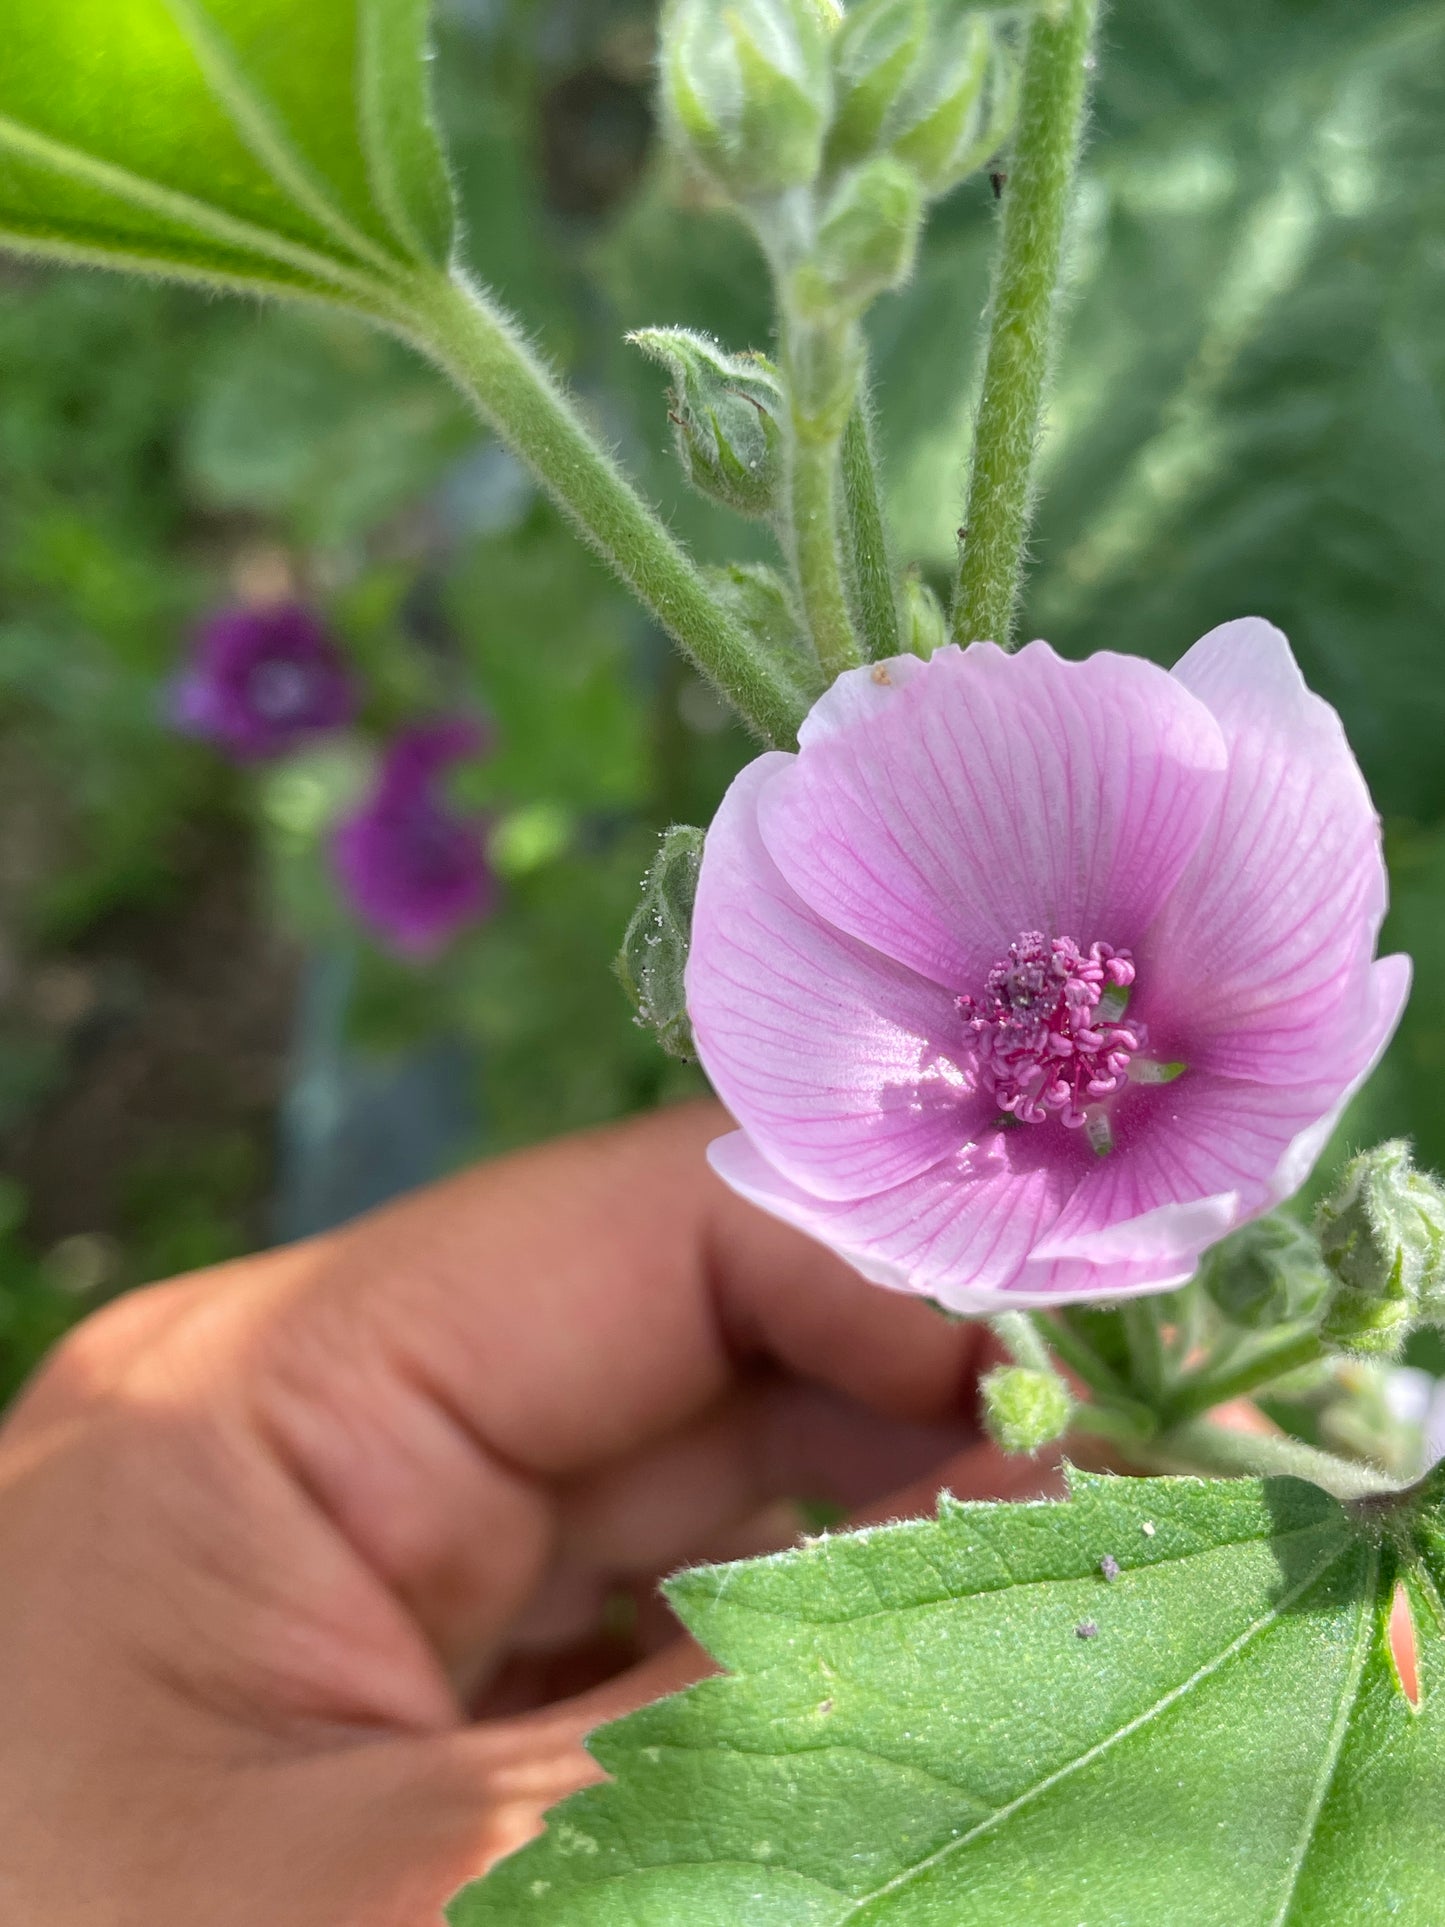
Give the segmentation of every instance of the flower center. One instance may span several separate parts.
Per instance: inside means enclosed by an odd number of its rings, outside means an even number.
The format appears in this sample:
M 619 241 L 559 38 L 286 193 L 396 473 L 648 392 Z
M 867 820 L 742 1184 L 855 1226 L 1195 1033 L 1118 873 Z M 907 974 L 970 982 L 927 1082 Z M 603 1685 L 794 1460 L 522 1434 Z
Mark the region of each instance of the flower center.
M 1047 938 L 1040 932 L 1024 932 L 990 970 L 982 997 L 960 996 L 956 1003 L 972 1036 L 980 1078 L 1002 1110 L 1024 1123 L 1041 1123 L 1052 1114 L 1071 1130 L 1090 1125 L 1091 1142 L 1098 1132 L 1101 1148 L 1108 1148 L 1107 1119 L 1096 1109 L 1127 1082 L 1132 1058 L 1148 1042 L 1142 1024 L 1121 1022 L 1136 973 L 1130 953 L 1096 941 L 1085 952 L 1071 936 Z

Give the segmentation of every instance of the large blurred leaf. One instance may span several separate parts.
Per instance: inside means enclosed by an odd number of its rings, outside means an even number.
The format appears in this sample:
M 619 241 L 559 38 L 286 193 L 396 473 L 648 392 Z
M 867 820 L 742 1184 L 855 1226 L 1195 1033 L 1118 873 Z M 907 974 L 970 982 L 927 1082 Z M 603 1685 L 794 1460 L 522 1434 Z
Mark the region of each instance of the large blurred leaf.
M 112 0 L 7 0 L 0 76 L 0 243 L 65 258 L 322 296 L 384 314 L 414 265 L 445 262 L 451 246 L 451 192 L 428 112 L 423 58 L 427 0 Z
M 1438 1490 L 1389 1516 L 1353 1517 L 1317 1488 L 1295 1481 L 1124 1480 L 1076 1475 L 1068 1505 L 963 1505 L 944 1496 L 936 1519 L 823 1540 L 782 1556 L 685 1573 L 668 1587 L 674 1606 L 727 1672 L 595 1734 L 591 1748 L 614 1782 L 578 1795 L 552 1814 L 546 1834 L 453 1904 L 454 1927 L 980 1927 L 1334 1927 L 1372 1920 L 1436 1927 L 1445 1870 L 1437 1816 L 1445 1793 L 1445 1649 L 1435 1603 L 1444 1573 Z M 1396 1574 L 1403 1573 L 1418 1623 L 1422 1703 L 1411 1707 L 1396 1675 L 1386 1634 Z

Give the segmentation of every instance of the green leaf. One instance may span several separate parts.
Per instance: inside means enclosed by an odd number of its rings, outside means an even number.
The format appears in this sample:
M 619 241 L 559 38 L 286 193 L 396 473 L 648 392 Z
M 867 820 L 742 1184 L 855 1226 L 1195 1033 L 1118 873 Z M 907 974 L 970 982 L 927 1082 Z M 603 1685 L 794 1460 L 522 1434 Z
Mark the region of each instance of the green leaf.
M 1438 1492 L 1355 1515 L 1302 1481 L 1125 1480 L 1073 1474 L 1068 1504 L 964 1505 L 944 1496 L 937 1519 L 818 1540 L 783 1556 L 685 1573 L 668 1587 L 673 1605 L 728 1672 L 601 1730 L 590 1744 L 612 1782 L 577 1795 L 552 1814 L 547 1833 L 453 1903 L 453 1927 L 1020 1927 L 1334 1927 L 1377 1919 L 1423 1927 L 1438 1922 L 1445 1863 L 1437 1821 L 1445 1791 L 1445 1665 L 1436 1601 L 1445 1566 Z M 1403 1571 L 1420 1634 L 1421 1703 L 1405 1699 L 1387 1646 L 1388 1607 Z
M 396 293 L 418 266 L 445 264 L 452 245 L 451 193 L 428 108 L 424 62 L 427 0 L 137 0 L 8 0 L 0 73 L 0 245 L 83 262 L 316 296 L 384 316 L 394 313 Z

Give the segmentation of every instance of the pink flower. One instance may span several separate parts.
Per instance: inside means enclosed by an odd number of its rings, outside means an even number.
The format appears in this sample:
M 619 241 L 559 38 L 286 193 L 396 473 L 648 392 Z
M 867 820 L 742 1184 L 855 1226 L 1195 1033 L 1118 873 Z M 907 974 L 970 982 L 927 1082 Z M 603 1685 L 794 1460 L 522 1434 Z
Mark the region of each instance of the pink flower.
M 1282 634 L 1253 617 L 1213 630 L 1170 672 L 1112 653 L 1071 664 L 1038 641 L 1011 657 L 989 643 L 849 672 L 818 702 L 801 730 L 799 753 L 761 755 L 734 782 L 706 839 L 687 976 L 688 1003 L 702 1064 L 743 1129 L 713 1145 L 711 1162 L 733 1189 L 830 1246 L 870 1279 L 967 1311 L 1154 1292 L 1187 1280 L 1204 1248 L 1296 1190 L 1392 1033 L 1409 988 L 1408 959 L 1372 960 L 1387 893 L 1377 817 L 1335 712 L 1306 689 Z

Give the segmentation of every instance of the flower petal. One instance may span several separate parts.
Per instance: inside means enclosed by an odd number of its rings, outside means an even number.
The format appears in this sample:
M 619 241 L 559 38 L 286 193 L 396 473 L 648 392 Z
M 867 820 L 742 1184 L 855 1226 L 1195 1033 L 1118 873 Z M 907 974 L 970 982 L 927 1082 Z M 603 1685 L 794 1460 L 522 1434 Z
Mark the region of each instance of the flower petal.
M 1248 1219 L 1280 1203 L 1304 1183 L 1348 1101 L 1377 1063 L 1398 1021 L 1409 987 L 1409 960 L 1396 955 L 1372 966 L 1370 1013 L 1337 1075 L 1306 1085 L 1271 1086 L 1194 1069 L 1169 1086 L 1131 1090 L 1116 1116 L 1117 1148 L 1085 1177 L 1034 1254 L 1039 1261 L 1075 1260 L 1098 1266 L 1182 1263 Z
M 1362 1022 L 1371 996 L 1367 970 L 1386 905 L 1387 887 L 1377 816 L 1337 714 L 1304 685 L 1284 635 L 1260 618 L 1248 618 L 1214 629 L 1189 651 L 1173 672 L 1217 717 L 1229 747 L 1229 769 L 1216 814 L 1149 938 L 1138 1013 L 1159 1029 L 1161 1012 L 1188 1026 L 1170 1042 L 1192 1063 L 1234 1078 L 1304 1082 L 1337 1056 L 1340 1035 Z
M 1127 947 L 1147 926 L 1188 864 L 1223 781 L 1225 743 L 1209 712 L 1167 673 L 1144 661 L 1107 654 L 1067 663 L 1041 642 L 1011 656 L 987 643 L 848 672 L 817 706 L 802 732 L 803 751 L 760 800 L 762 840 L 790 885 L 828 921 L 954 992 L 974 989 L 1019 933 L 1034 929 Z
M 736 1132 L 709 1147 L 710 1164 L 734 1191 L 824 1244 L 874 1284 L 934 1298 L 949 1309 L 975 1314 L 1009 1304 L 1009 1286 L 1020 1272 L 1039 1233 L 1057 1212 L 1066 1181 L 1046 1159 L 1022 1169 L 1012 1159 L 1021 1134 L 1003 1131 L 874 1197 L 848 1201 L 826 1201 L 791 1183 L 769 1163 L 746 1133 Z
M 731 786 L 708 833 L 694 911 L 686 984 L 688 1005 L 700 1058 L 718 1093 L 778 1171 L 820 1197 L 847 1198 L 883 1191 L 928 1169 L 971 1137 L 982 1117 L 969 1080 L 947 1054 L 947 1044 L 963 1032 L 953 1000 L 938 987 L 831 927 L 792 892 L 768 856 L 758 831 L 758 803 L 794 759 L 774 752 L 752 762 Z

